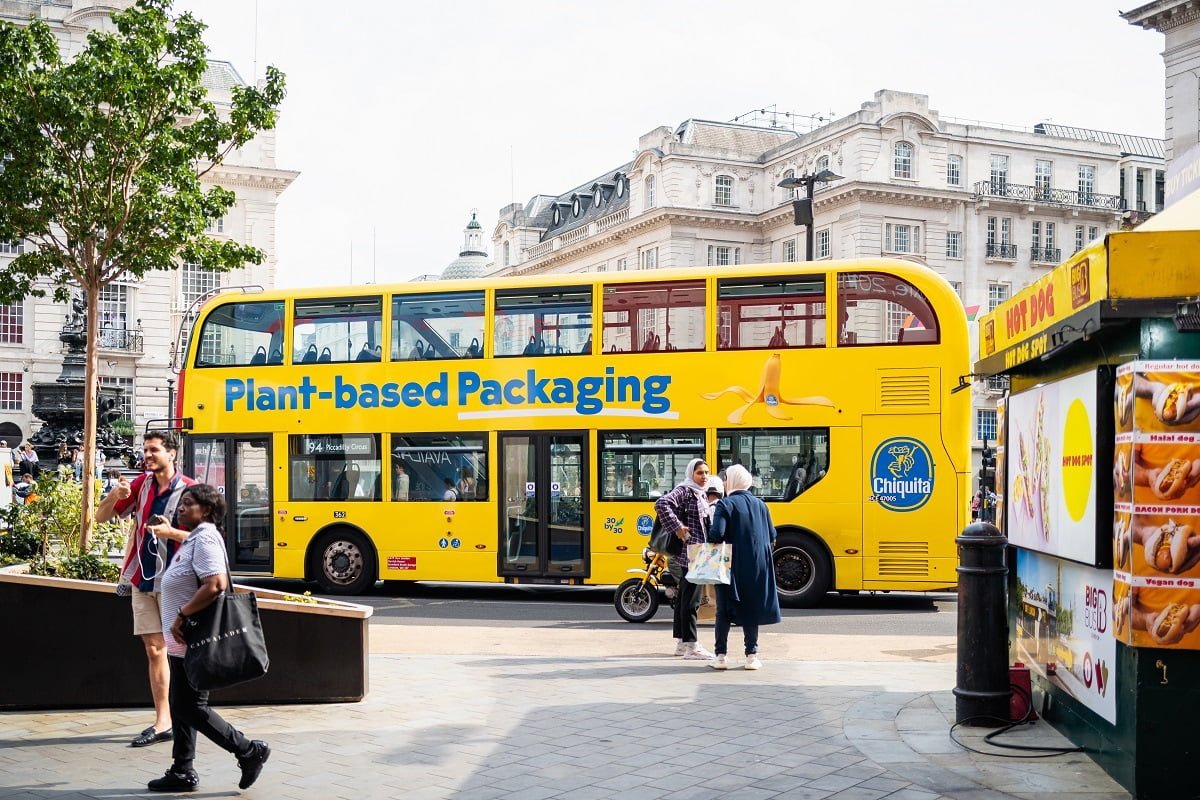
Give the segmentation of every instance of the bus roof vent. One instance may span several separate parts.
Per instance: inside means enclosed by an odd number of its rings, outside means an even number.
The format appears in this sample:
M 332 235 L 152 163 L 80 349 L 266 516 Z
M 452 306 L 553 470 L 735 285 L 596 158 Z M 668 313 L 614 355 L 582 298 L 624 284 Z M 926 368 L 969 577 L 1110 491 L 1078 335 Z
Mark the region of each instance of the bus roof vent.
M 887 369 L 878 371 L 877 390 L 877 406 L 880 410 L 905 409 L 936 410 L 933 391 L 934 382 L 932 370 L 908 370 Z

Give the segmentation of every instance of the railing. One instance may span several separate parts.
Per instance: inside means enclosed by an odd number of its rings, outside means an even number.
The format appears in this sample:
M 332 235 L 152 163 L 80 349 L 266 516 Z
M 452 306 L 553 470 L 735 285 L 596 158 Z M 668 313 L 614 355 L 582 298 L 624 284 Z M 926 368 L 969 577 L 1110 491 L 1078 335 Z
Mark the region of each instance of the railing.
M 1061 260 L 1061 252 L 1060 248 L 1031 248 L 1031 261 L 1058 264 Z
M 596 221 L 525 249 L 523 262 L 535 260 L 563 247 L 570 246 L 591 236 L 600 233 L 627 222 L 629 217 L 629 208 L 625 207 Z
M 554 240 L 549 240 L 539 243 L 525 250 L 525 261 L 533 260 L 541 257 L 551 252 L 553 248 Z
M 556 238 L 560 239 L 560 246 L 568 246 L 584 239 L 590 234 L 589 226 L 582 226 L 566 233 L 561 236 Z
M 598 220 L 597 225 L 599 231 L 604 231 L 621 224 L 627 221 L 629 217 L 629 208 L 625 207 L 617 211 Z
M 141 329 L 130 329 L 102 328 L 98 340 L 99 346 L 108 349 L 139 353 L 143 353 L 143 333 Z
M 1118 195 L 1074 191 L 1038 186 L 1015 184 L 1004 181 L 984 180 L 974 184 L 974 194 L 976 198 L 990 197 L 1032 202 L 1071 206 L 1076 206 L 1115 211 L 1121 211 L 1124 204 L 1123 199 Z
M 985 248 L 985 257 L 1015 260 L 1017 257 L 1017 246 L 1011 244 L 987 242 Z

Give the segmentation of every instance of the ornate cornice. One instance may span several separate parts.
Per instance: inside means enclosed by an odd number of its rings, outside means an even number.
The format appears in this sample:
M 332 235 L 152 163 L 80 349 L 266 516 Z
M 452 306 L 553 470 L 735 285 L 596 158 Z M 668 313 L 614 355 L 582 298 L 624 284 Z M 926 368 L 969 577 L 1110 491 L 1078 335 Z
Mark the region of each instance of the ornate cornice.
M 262 189 L 282 193 L 301 174 L 297 171 L 229 164 L 225 163 L 220 165 L 201 178 L 203 182 L 217 184 L 227 188 L 238 187 L 256 189 Z M 201 169 L 207 164 L 200 164 Z
M 1128 22 L 1148 30 L 1153 29 L 1164 33 L 1200 19 L 1200 3 L 1196 0 L 1159 0 L 1120 15 Z

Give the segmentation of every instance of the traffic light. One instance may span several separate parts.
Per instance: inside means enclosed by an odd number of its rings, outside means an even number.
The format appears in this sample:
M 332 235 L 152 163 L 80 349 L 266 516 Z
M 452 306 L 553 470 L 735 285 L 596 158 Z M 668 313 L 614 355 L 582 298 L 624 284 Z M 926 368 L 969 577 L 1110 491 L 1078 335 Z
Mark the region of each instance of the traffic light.
M 981 489 L 986 488 L 994 490 L 996 461 L 995 450 L 989 445 L 986 439 L 981 455 L 981 465 L 979 473 L 979 484 Z

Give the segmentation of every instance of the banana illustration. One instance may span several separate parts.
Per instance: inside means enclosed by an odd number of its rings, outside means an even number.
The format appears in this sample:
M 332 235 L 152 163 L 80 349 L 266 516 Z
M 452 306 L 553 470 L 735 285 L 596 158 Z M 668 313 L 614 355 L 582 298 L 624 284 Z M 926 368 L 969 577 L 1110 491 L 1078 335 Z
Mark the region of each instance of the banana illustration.
M 747 410 L 758 403 L 763 403 L 768 414 L 780 420 L 792 419 L 780 409 L 780 405 L 813 405 L 834 407 L 834 403 L 825 396 L 784 397 L 781 392 L 781 356 L 776 353 L 770 355 L 763 369 L 761 384 L 755 392 L 738 385 L 731 386 L 717 392 L 701 394 L 704 399 L 714 400 L 728 393 L 736 394 L 744 400 L 746 404 L 735 409 L 728 415 L 728 421 L 733 424 L 740 424 Z

